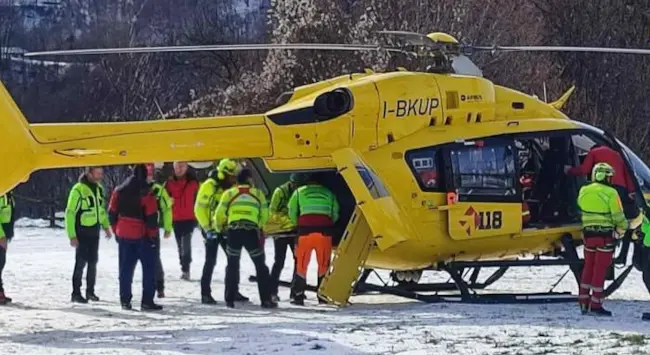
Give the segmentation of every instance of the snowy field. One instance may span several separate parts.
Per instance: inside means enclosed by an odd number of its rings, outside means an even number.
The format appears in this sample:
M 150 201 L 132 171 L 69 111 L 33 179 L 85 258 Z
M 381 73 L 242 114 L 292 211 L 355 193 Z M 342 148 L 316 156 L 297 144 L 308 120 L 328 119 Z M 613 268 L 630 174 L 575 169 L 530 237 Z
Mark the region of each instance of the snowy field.
M 294 307 L 287 302 L 288 290 L 282 289 L 280 309 L 268 311 L 260 308 L 255 285 L 246 280 L 254 269 L 247 256 L 243 256 L 241 291 L 255 302 L 231 311 L 222 304 L 225 257 L 221 250 L 213 284 L 214 297 L 221 303 L 216 306 L 200 305 L 199 277 L 205 255 L 200 235 L 196 232 L 193 242 L 192 282 L 181 281 L 174 239 L 164 240 L 162 251 L 166 275 L 166 298 L 158 302 L 166 307 L 161 314 L 122 311 L 119 305 L 117 255 L 116 242 L 101 240 L 96 293 L 103 301 L 94 304 L 78 305 L 69 303 L 74 253 L 62 231 L 31 227 L 23 223 L 9 249 L 8 263 L 5 269 L 5 289 L 15 303 L 0 309 L 0 354 L 362 354 L 650 354 L 650 324 L 640 321 L 641 312 L 650 310 L 650 299 L 636 270 L 606 305 L 615 315 L 610 319 L 582 317 L 574 304 L 544 305 L 485 305 L 423 304 L 388 296 L 353 296 L 353 306 L 339 310 L 315 305 L 313 293 L 309 295 L 309 308 Z M 503 291 L 545 291 L 565 272 L 564 268 L 519 268 L 507 273 L 492 289 Z M 139 307 L 141 284 L 139 266 L 134 283 L 134 306 Z M 559 285 L 559 290 L 574 291 L 575 283 L 568 277 Z M 270 240 L 267 244 L 267 265 L 272 263 L 273 249 Z M 282 278 L 288 279 L 291 269 L 286 267 Z

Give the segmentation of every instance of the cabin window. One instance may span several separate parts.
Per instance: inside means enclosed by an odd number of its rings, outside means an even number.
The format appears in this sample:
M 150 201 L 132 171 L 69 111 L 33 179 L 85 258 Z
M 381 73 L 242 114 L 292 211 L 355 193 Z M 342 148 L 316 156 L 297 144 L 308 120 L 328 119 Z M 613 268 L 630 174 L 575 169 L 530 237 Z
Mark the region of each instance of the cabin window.
M 441 175 L 438 168 L 439 154 L 439 150 L 433 147 L 429 147 L 414 151 L 406 152 L 406 158 L 407 162 L 415 176 L 418 183 L 423 191 L 439 191 L 442 185 L 441 179 Z
M 515 164 L 515 158 L 516 150 L 512 141 L 501 140 L 492 142 L 478 141 L 471 144 L 454 147 L 450 151 L 450 156 L 454 186 L 457 190 L 459 195 L 474 196 L 492 196 L 515 197 L 517 193 L 516 183 L 517 179 L 517 170 Z
M 374 172 L 363 164 L 358 162 L 355 166 L 357 171 L 370 193 L 373 198 L 376 199 L 384 197 L 389 196 L 389 194 L 386 188 Z

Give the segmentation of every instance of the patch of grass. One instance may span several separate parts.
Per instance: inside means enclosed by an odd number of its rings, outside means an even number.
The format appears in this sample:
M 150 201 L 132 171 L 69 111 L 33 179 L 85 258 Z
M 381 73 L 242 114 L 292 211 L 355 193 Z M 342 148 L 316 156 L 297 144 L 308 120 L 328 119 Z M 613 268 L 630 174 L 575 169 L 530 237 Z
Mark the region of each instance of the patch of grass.
M 550 335 L 548 333 L 544 332 L 540 332 L 536 335 L 539 337 L 550 337 Z
M 622 337 L 622 334 L 616 332 L 612 332 L 609 334 L 612 338 L 619 339 Z
M 580 339 L 575 339 L 577 340 L 574 340 L 572 344 L 577 345 L 584 343 L 584 341 Z
M 641 346 L 646 344 L 646 339 L 644 335 L 638 334 L 629 334 L 631 335 L 626 335 L 621 338 L 620 340 L 624 342 L 626 342 L 632 345 L 634 345 Z

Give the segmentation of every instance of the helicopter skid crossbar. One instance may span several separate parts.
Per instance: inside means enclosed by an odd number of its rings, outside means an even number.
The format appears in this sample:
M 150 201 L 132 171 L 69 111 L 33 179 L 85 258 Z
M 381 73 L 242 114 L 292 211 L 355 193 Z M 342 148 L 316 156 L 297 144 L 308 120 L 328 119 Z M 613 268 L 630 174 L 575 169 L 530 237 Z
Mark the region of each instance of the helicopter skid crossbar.
M 552 290 L 570 271 L 579 282 L 583 261 L 578 256 L 575 245 L 570 235 L 566 235 L 561 240 L 564 250 L 560 251 L 557 259 L 495 260 L 471 261 L 461 261 L 439 264 L 437 268 L 430 268 L 425 271 L 445 271 L 450 275 L 450 281 L 442 283 L 398 282 L 393 285 L 386 284 L 380 285 L 368 282 L 367 277 L 376 271 L 370 269 L 365 269 L 355 286 L 354 294 L 377 293 L 394 295 L 427 303 L 440 303 L 444 302 L 486 304 L 530 304 L 575 302 L 577 297 L 569 292 L 556 292 Z M 537 293 L 497 293 L 483 292 L 479 294 L 475 291 L 484 289 L 499 280 L 510 267 L 547 267 L 549 266 L 566 266 L 570 269 L 555 283 L 549 292 Z M 609 296 L 621 286 L 634 266 L 630 265 L 623 270 L 606 288 L 604 292 L 605 297 Z M 478 277 L 482 268 L 499 268 L 494 271 L 482 282 L 478 282 Z M 308 285 L 307 290 L 313 292 L 319 291 L 316 286 Z M 279 286 L 290 287 L 290 282 L 280 281 Z M 249 280 L 253 282 L 257 279 L 252 275 Z M 426 292 L 435 292 L 427 295 Z M 451 292 L 443 294 L 439 292 Z

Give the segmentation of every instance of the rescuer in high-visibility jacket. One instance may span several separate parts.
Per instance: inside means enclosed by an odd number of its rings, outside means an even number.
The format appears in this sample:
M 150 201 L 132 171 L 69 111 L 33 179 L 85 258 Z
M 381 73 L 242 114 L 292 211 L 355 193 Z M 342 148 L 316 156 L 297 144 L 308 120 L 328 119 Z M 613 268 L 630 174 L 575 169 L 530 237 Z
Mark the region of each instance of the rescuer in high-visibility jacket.
M 154 181 L 151 186 L 152 191 L 158 203 L 158 210 L 159 226 L 163 228 L 164 234 L 164 238 L 167 239 L 171 237 L 171 233 L 173 230 L 172 200 L 164 186 Z M 154 239 L 156 246 L 156 266 L 155 271 L 156 283 L 156 287 L 158 298 L 164 298 L 165 294 L 164 271 L 161 259 L 160 251 L 161 245 L 161 239 L 158 234 Z
M 296 274 L 292 285 L 294 297 L 291 304 L 304 305 L 306 284 L 306 275 L 312 251 L 316 251 L 318 266 L 318 283 L 319 287 L 329 267 L 332 247 L 331 229 L 339 218 L 339 204 L 335 195 L 328 189 L 317 182 L 320 178 L 319 174 L 314 174 L 305 179 L 306 183 L 292 194 L 289 203 L 289 216 L 293 223 L 297 225 L 299 235 L 295 249 L 296 259 Z M 319 299 L 319 303 L 324 302 Z
M 66 231 L 70 241 L 70 245 L 76 249 L 75 263 L 72 282 L 73 290 L 71 297 L 71 302 L 86 303 L 90 300 L 99 302 L 99 298 L 95 295 L 96 267 L 98 259 L 98 251 L 100 235 L 100 229 L 104 228 L 107 238 L 111 238 L 112 234 L 106 209 L 104 190 L 100 183 L 103 179 L 103 169 L 99 167 L 91 167 L 86 169 L 84 174 L 79 178 L 79 182 L 73 186 L 70 192 L 65 213 L 65 221 Z M 82 297 L 81 290 L 83 271 L 87 264 L 86 287 L 86 298 Z
M 221 159 L 215 170 L 211 171 L 208 177 L 200 186 L 194 208 L 194 212 L 204 238 L 205 254 L 205 258 L 201 280 L 201 300 L 203 304 L 215 305 L 217 302 L 212 296 L 211 283 L 214 270 L 216 264 L 219 245 L 226 253 L 226 243 L 225 234 L 217 232 L 214 218 L 217 206 L 224 191 L 233 186 L 236 180 L 235 179 L 239 166 L 234 160 L 228 159 Z M 238 292 L 235 300 L 245 302 L 249 300 Z
M 611 184 L 615 171 L 608 163 L 597 163 L 592 170 L 592 182 L 579 190 L 578 205 L 582 214 L 582 223 L 584 239 L 584 265 L 581 277 L 579 295 L 579 302 L 583 314 L 591 314 L 607 316 L 611 316 L 611 312 L 604 309 L 602 305 L 603 299 L 604 283 L 607 271 L 611 263 L 616 244 L 616 239 L 621 237 L 629 227 L 618 192 Z
M 4 290 L 2 278 L 2 273 L 6 263 L 6 256 L 9 242 L 13 237 L 14 233 L 15 209 L 15 200 L 12 193 L 10 192 L 0 197 L 0 306 L 9 303 L 13 300 L 6 296 Z
M 288 207 L 289 201 L 293 193 L 301 184 L 304 178 L 304 174 L 291 174 L 289 181 L 281 185 L 274 190 L 269 207 L 270 213 L 269 224 L 274 224 L 279 228 L 285 232 L 283 236 L 274 238 L 274 263 L 271 272 L 271 286 L 272 297 L 275 302 L 279 302 L 278 292 L 280 275 L 285 263 L 287 248 L 293 253 L 294 269 L 291 275 L 295 274 L 295 253 L 294 248 L 296 240 L 296 226 L 291 220 L 288 215 Z M 289 298 L 294 298 L 292 292 Z
M 248 169 L 242 169 L 237 176 L 237 185 L 227 190 L 223 193 L 216 211 L 215 222 L 218 233 L 227 232 L 227 247 L 228 265 L 226 269 L 226 306 L 233 309 L 239 281 L 241 249 L 245 247 L 255 266 L 258 288 L 262 308 L 276 308 L 278 303 L 271 300 L 271 293 L 269 287 L 269 270 L 265 263 L 264 240 L 262 233 L 262 228 L 268 220 L 269 214 L 267 200 L 261 191 L 252 186 L 252 172 Z

